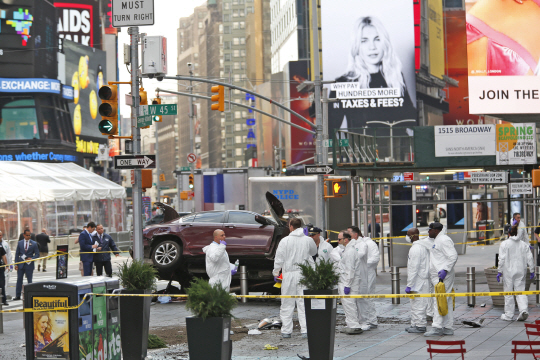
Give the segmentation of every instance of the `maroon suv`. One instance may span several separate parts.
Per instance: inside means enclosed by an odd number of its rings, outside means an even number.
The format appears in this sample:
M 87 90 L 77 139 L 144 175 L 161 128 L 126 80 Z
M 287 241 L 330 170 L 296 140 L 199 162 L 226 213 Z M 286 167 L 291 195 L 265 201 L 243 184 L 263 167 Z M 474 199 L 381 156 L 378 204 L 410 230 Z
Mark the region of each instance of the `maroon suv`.
M 166 280 L 173 279 L 179 281 L 183 288 L 187 288 L 193 276 L 206 276 L 205 263 L 205 254 L 201 250 L 213 240 L 213 232 L 217 229 L 223 229 L 226 235 L 227 251 L 231 264 L 239 259 L 241 265 L 246 265 L 248 273 L 248 280 L 250 288 L 258 288 L 262 291 L 271 288 L 274 283 L 272 273 L 274 256 L 278 244 L 281 239 L 289 234 L 287 224 L 283 217 L 284 211 L 282 203 L 268 191 L 266 197 L 271 209 L 273 219 L 266 218 L 254 212 L 237 210 L 209 211 L 190 214 L 179 218 L 175 210 L 165 205 L 160 204 L 165 210 L 165 219 L 163 223 L 147 227 L 143 232 L 144 257 L 146 261 L 152 262 L 159 272 L 160 278 Z M 239 281 L 239 275 L 233 277 L 233 285 Z

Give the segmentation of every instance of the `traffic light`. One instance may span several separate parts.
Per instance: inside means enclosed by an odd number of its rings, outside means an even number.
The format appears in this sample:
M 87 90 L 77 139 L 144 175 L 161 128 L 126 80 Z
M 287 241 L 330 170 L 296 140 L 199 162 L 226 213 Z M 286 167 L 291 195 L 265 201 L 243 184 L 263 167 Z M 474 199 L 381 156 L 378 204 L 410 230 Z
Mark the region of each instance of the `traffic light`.
M 226 109 L 224 105 L 225 101 L 224 96 L 224 86 L 218 85 L 216 86 L 212 86 L 211 88 L 211 92 L 214 93 L 218 93 L 217 95 L 213 95 L 211 98 L 212 102 L 216 102 L 217 101 L 219 103 L 213 103 L 211 106 L 211 110 L 218 110 L 222 112 Z
M 286 173 L 287 169 L 286 171 L 287 163 L 286 165 L 286 160 L 281 160 L 281 171 L 284 173 Z
M 102 118 L 98 126 L 100 132 L 104 135 L 118 135 L 118 106 L 117 85 L 105 85 L 100 87 L 98 91 L 98 97 L 102 100 L 102 104 L 99 106 L 98 111 Z
M 140 103 L 138 104 L 143 105 L 148 105 L 148 102 L 147 93 L 142 86 L 139 90 Z
M 348 185 L 346 180 L 335 180 L 337 181 L 332 181 L 332 190 L 334 197 L 340 197 L 348 194 Z
M 192 191 L 194 188 L 194 176 L 195 175 L 191 174 L 189 176 L 189 187 Z
M 145 169 L 141 170 L 141 175 L 142 183 L 141 187 L 143 192 L 147 191 L 145 190 L 152 187 L 153 185 L 153 181 L 152 170 L 150 169 Z
M 162 102 L 161 98 L 158 97 L 152 100 L 152 105 L 158 105 L 162 103 Z M 162 120 L 162 116 L 160 115 L 154 115 L 152 120 L 155 122 L 161 122 Z
M 162 181 L 167 181 L 165 179 L 165 175 L 164 174 L 160 174 L 159 176 L 159 180 Z
M 533 169 L 532 172 L 532 185 L 534 188 L 539 187 L 540 187 L 540 169 Z

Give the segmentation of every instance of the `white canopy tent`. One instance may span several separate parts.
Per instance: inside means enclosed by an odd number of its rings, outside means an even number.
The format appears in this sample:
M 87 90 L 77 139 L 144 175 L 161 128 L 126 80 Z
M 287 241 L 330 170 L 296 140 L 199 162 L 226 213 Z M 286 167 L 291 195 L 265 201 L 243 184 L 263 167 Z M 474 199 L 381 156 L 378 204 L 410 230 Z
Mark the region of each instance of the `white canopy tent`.
M 54 235 L 64 235 L 71 229 L 77 229 L 89 221 L 102 222 L 116 231 L 123 228 L 125 213 L 125 204 L 126 192 L 125 188 L 73 163 L 4 162 L 0 162 L 0 217 L 4 219 L 0 223 L 0 229 L 8 230 L 12 238 L 15 233 L 20 233 L 23 226 L 30 225 L 32 232 L 40 232 L 41 228 L 45 227 Z M 6 221 L 12 223 L 16 219 L 17 224 L 6 225 Z

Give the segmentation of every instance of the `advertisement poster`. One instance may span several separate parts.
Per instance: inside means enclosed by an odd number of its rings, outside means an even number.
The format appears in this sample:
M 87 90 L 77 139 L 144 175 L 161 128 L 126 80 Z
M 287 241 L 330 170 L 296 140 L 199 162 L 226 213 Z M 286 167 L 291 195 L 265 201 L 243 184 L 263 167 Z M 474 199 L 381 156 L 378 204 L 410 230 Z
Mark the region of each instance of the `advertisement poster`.
M 428 0 L 429 40 L 429 45 L 430 73 L 441 80 L 445 74 L 444 27 L 443 16 L 443 2 L 439 0 Z
M 540 57 L 540 49 L 537 45 L 540 41 L 540 33 L 535 30 L 540 19 L 540 1 L 504 1 L 482 0 L 468 0 L 466 4 L 467 48 L 469 87 L 470 113 L 475 114 L 540 113 L 540 83 L 538 61 Z
M 99 4 L 98 0 L 67 0 L 63 1 L 55 1 L 53 5 L 57 8 L 58 24 L 57 29 L 59 38 L 73 41 L 82 45 L 101 49 L 101 26 L 99 12 Z
M 33 312 L 34 357 L 39 360 L 44 359 L 69 359 L 69 317 L 67 311 L 47 311 L 51 309 L 68 306 L 68 297 L 34 297 L 32 300 L 32 309 L 41 311 Z
M 413 1 L 393 0 L 378 1 L 366 0 L 335 0 L 321 2 L 321 18 L 324 80 L 336 80 L 333 84 L 327 85 L 330 90 L 330 98 L 336 97 L 340 101 L 330 104 L 328 112 L 329 120 L 329 134 L 333 136 L 335 130 L 340 128 L 351 129 L 365 127 L 369 121 L 377 120 L 391 123 L 401 120 L 417 120 L 416 102 L 415 53 Z M 348 12 L 344 9 L 355 9 Z
M 69 249 L 68 245 L 57 245 L 57 252 L 61 252 L 66 254 L 64 255 L 60 255 L 56 257 L 57 268 L 56 271 L 56 279 L 60 279 L 67 278 L 68 274 L 68 257 L 69 257 L 68 253 Z
M 314 123 L 315 119 L 314 116 L 310 116 L 310 109 L 312 105 L 308 92 L 298 92 L 296 87 L 308 79 L 308 61 L 291 61 L 289 63 L 290 99 L 295 99 L 289 103 L 291 109 Z M 314 156 L 315 152 L 315 140 L 312 134 L 311 134 L 290 126 L 291 138 L 291 163 L 294 164 Z M 309 125 L 295 116 L 291 115 L 291 122 L 308 129 Z
M 66 66 L 66 80 L 74 89 L 74 102 L 69 104 L 70 113 L 72 117 L 74 130 L 77 137 L 87 140 L 99 140 L 104 141 L 102 134 L 98 129 L 98 124 L 101 118 L 98 113 L 98 108 L 101 103 L 101 101 L 97 95 L 100 87 L 105 84 L 106 64 L 106 52 L 86 46 L 81 45 L 65 39 L 63 49 L 65 54 Z M 95 154 L 97 154 L 97 145 Z
M 537 164 L 536 133 L 536 123 L 529 123 L 509 124 L 496 124 L 496 165 L 510 165 L 533 164 Z
M 491 156 L 495 155 L 495 125 L 455 125 L 453 126 L 434 126 L 435 148 L 435 157 L 441 157 L 464 156 Z

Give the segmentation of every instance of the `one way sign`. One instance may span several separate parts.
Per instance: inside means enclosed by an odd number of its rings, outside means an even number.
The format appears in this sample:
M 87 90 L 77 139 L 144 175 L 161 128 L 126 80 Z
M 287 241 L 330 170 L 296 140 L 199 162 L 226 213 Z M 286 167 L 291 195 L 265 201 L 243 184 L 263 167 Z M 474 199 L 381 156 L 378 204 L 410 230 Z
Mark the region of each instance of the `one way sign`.
M 305 165 L 304 171 L 305 170 L 305 175 L 327 175 L 334 174 L 334 169 L 328 165 Z
M 124 155 L 122 156 L 114 156 L 114 169 L 156 169 L 156 155 Z

